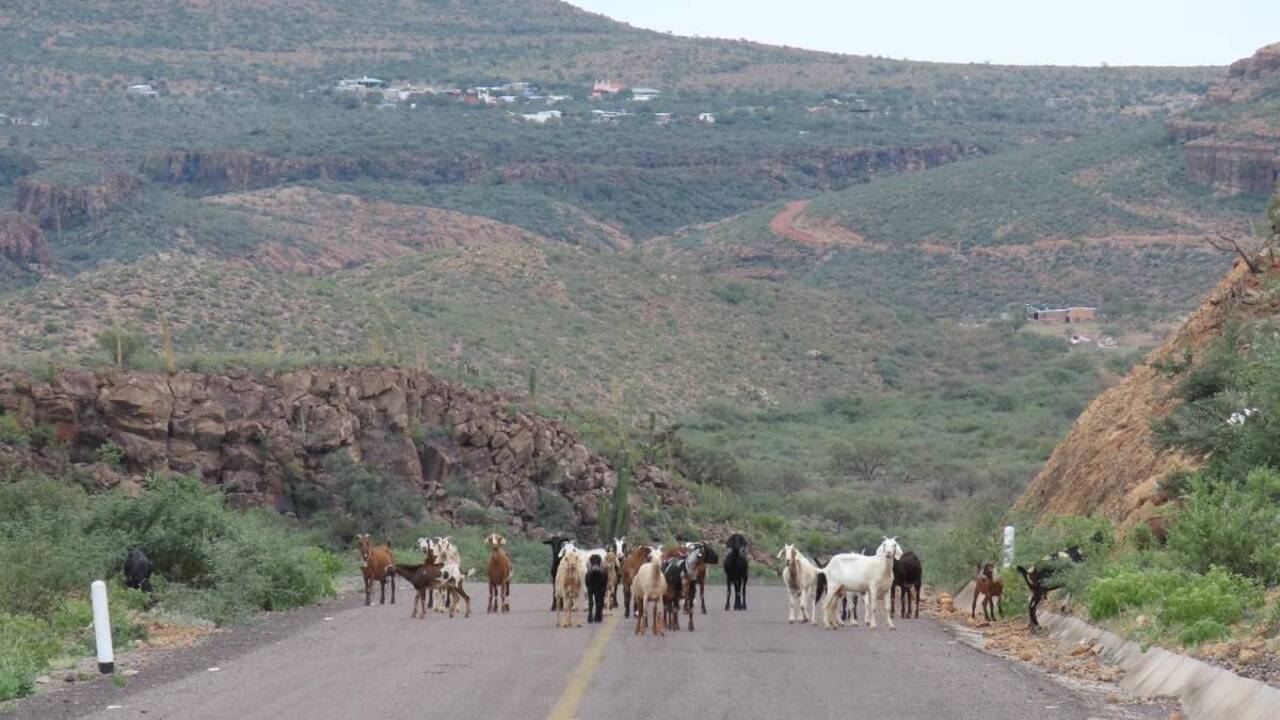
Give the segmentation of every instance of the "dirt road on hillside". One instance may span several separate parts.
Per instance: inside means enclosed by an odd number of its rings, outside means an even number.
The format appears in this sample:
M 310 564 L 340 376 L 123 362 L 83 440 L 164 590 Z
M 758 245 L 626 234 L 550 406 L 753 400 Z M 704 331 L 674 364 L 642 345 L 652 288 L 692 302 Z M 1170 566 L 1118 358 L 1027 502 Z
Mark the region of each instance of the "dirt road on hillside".
M 388 718 L 645 720 L 662 716 L 716 719 L 865 717 L 880 720 L 953 720 L 1133 718 L 1164 718 L 1168 711 L 1145 706 L 1106 703 L 1106 693 L 1063 684 L 1032 668 L 986 655 L 956 641 L 945 627 L 932 619 L 898 621 L 898 631 L 856 629 L 837 632 L 786 624 L 786 596 L 782 588 L 751 588 L 749 612 L 724 613 L 719 602 L 723 587 L 710 588 L 709 615 L 697 617 L 698 631 L 671 633 L 665 638 L 635 638 L 629 621 L 608 618 L 602 627 L 554 629 L 549 586 L 515 586 L 512 598 L 515 611 L 503 617 L 484 614 L 484 586 L 474 584 L 477 612 L 470 619 L 409 619 L 411 594 L 402 591 L 399 604 L 366 608 L 353 599 L 281 616 L 265 626 L 229 632 L 194 650 L 175 652 L 162 667 L 149 668 L 121 690 L 104 681 L 75 690 L 31 699 L 0 713 L 0 717 L 33 720 L 88 718 L 95 720 L 247 720 Z M 237 632 L 250 638 L 237 645 Z

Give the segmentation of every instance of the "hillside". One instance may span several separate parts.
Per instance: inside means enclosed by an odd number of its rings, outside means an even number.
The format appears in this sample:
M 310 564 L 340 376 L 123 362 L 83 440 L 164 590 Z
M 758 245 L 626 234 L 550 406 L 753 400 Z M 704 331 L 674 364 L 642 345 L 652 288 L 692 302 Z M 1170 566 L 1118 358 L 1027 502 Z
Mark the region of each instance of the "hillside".
M 1195 469 L 1205 460 L 1204 456 L 1161 442 L 1156 435 L 1159 425 L 1188 400 L 1178 384 L 1213 360 L 1217 347 L 1229 337 L 1252 338 L 1272 334 L 1280 311 L 1280 300 L 1271 289 L 1280 274 L 1280 266 L 1269 261 L 1262 274 L 1252 274 L 1241 263 L 1224 278 L 1177 333 L 1130 372 L 1122 382 L 1102 394 L 1088 406 L 1018 502 L 1017 507 L 1042 515 L 1101 515 L 1121 523 L 1150 515 L 1176 492 L 1169 489 L 1180 473 Z M 1224 408 L 1222 417 L 1208 417 L 1201 420 L 1227 428 L 1226 415 L 1240 408 Z M 1231 346 L 1229 353 L 1248 352 L 1247 340 L 1241 350 Z M 1201 382 L 1219 382 L 1206 376 Z
M 69 369 L 103 370 L 126 340 L 133 352 L 125 364 L 138 371 L 263 372 L 336 365 L 405 365 L 537 403 L 569 419 L 611 460 L 666 436 L 677 470 L 759 503 L 761 513 L 793 513 L 768 503 L 778 487 L 838 487 L 859 504 L 877 482 L 918 520 L 962 495 L 1009 499 L 1089 398 L 1115 379 L 1223 267 L 1197 240 L 1250 203 L 1216 196 L 1183 178 L 1180 150 L 1166 141 L 1161 119 L 1200 96 L 1223 71 L 1212 68 L 1031 68 L 906 62 L 674 36 L 637 30 L 556 2 L 370 2 L 167 3 L 132 0 L 61 7 L 22 1 L 2 10 L 0 48 L 16 59 L 15 74 L 0 80 L 0 202 L 11 208 L 0 227 L 0 362 L 49 378 Z M 1117 348 L 1071 347 L 1062 328 L 1019 328 L 1022 301 L 1100 303 L 1108 320 L 1088 331 L 1119 340 Z M 852 458 L 870 444 L 889 448 L 894 460 L 860 477 Z M 833 519 L 815 505 L 809 525 L 887 523 L 883 513 Z M 626 85 L 587 98 L 601 79 Z
M 637 241 L 739 213 L 771 200 L 845 187 L 906 169 L 923 169 L 1033 141 L 1055 141 L 1128 125 L 1143 114 L 1159 116 L 1205 90 L 1218 71 L 1211 68 L 1037 68 L 919 63 L 811 52 L 748 43 L 684 38 L 638 30 L 551 0 L 493 1 L 204 3 L 133 0 L 125 3 L 92 2 L 57 8 L 36 2 L 11 3 L 0 13 L 0 51 L 13 58 L 14 73 L 0 80 L 0 110 L 11 123 L 0 127 L 13 161 L 0 163 L 0 201 L 42 212 L 58 207 L 45 230 L 70 231 L 79 220 L 122 207 L 149 213 L 175 195 L 200 195 L 308 182 L 333 192 L 447 208 L 516 225 L 555 240 L 593 245 L 605 242 L 597 223 Z M 149 181 L 140 193 L 112 194 L 90 214 L 81 199 L 97 192 L 105 172 Z M 641 102 L 626 90 L 592 102 L 586 98 L 599 79 L 658 90 L 657 98 Z M 373 75 L 395 88 L 347 92 L 339 81 Z M 562 113 L 549 123 L 523 120 L 541 111 Z M 181 214 L 168 222 L 202 220 Z
M 718 223 L 686 229 L 649 247 L 664 257 L 681 257 L 708 271 L 735 276 L 786 278 L 953 317 L 991 317 L 1027 302 L 1095 305 L 1114 315 L 1167 316 L 1193 304 L 1229 262 L 1201 239 L 1221 229 L 1235 231 L 1241 215 L 1256 213 L 1259 204 L 1255 198 L 1214 197 L 1185 178 L 1180 149 L 1166 142 L 1159 124 L 1151 123 L 1058 145 L 1032 145 L 920 173 L 903 174 L 820 196 L 784 216 L 779 203 Z M 779 223 L 799 230 L 789 234 Z

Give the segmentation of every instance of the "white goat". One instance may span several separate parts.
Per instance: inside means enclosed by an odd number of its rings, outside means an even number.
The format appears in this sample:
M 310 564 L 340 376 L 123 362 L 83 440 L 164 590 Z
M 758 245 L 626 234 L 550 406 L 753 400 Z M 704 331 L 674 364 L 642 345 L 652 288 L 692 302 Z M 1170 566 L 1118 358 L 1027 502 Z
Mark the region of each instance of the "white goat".
M 417 547 L 425 555 L 429 553 L 433 556 L 436 562 L 448 566 L 452 565 L 460 572 L 460 552 L 449 536 L 427 538 L 421 536 L 417 542 Z M 445 612 L 445 607 L 434 605 L 434 598 L 437 588 L 432 588 L 429 592 L 429 600 L 436 612 Z M 449 594 L 441 590 L 443 604 Z M 450 602 L 450 611 L 452 611 L 452 603 Z
M 782 577 L 789 594 L 789 602 L 788 623 L 798 622 L 804 623 L 809 621 L 813 614 L 810 609 L 814 607 L 818 571 L 815 565 L 792 544 L 786 544 L 776 557 L 784 561 Z
M 825 627 L 837 630 L 842 624 L 838 617 L 833 620 L 832 614 L 839 589 L 856 593 L 867 593 L 865 616 L 867 627 L 876 629 L 875 611 L 878 604 L 883 605 L 893 582 L 893 561 L 901 557 L 902 551 L 895 538 L 885 538 L 872 558 L 851 552 L 834 556 L 822 570 L 827 580 L 827 587 L 823 597 L 817 603 L 822 609 Z M 891 617 L 886 617 L 890 629 L 897 629 Z

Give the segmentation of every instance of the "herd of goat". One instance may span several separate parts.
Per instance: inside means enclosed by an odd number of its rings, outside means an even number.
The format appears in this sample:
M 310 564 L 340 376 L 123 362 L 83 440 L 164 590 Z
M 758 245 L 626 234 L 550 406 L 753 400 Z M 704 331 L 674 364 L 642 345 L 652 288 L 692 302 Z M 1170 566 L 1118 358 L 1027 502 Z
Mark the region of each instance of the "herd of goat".
M 704 542 L 687 542 L 673 546 L 643 545 L 629 549 L 625 538 L 615 538 L 607 548 L 581 549 L 574 540 L 559 535 L 543 541 L 551 548 L 552 609 L 559 627 L 571 627 L 584 602 L 588 624 L 601 622 L 604 610 L 618 608 L 617 592 L 622 587 L 624 617 L 636 616 L 635 634 L 643 636 L 650 627 L 654 635 L 664 635 L 664 626 L 679 631 L 681 611 L 687 616 L 687 630 L 694 631 L 695 601 L 706 615 L 705 584 L 708 564 L 722 564 L 726 578 L 725 610 L 746 610 L 750 563 L 748 540 L 735 533 L 726 542 L 727 551 L 722 563 L 714 549 Z M 859 598 L 863 599 L 865 625 L 876 628 L 876 610 L 888 596 L 887 623 L 892 629 L 896 601 L 903 618 L 918 617 L 924 566 L 914 552 L 904 552 L 895 538 L 885 538 L 873 554 L 865 551 L 836 554 L 823 565 L 810 560 L 794 544 L 786 544 L 776 556 L 782 563 L 781 576 L 789 594 L 788 622 L 814 623 L 836 630 L 851 618 L 856 625 Z M 462 571 L 459 550 L 449 537 L 419 538 L 417 545 L 424 558 L 420 564 L 397 563 L 389 544 L 374 546 L 368 533 L 356 536 L 367 605 L 371 604 L 374 583 L 380 585 L 380 603 L 386 604 L 388 583 L 391 587 L 391 602 L 395 604 L 396 576 L 406 579 L 416 592 L 411 618 L 425 618 L 430 608 L 453 616 L 461 600 L 467 616 L 471 615 L 470 598 L 463 585 L 477 570 Z M 1085 560 L 1077 545 L 1044 557 L 1029 568 L 1016 567 L 1030 590 L 1029 624 L 1038 628 L 1037 609 L 1048 593 L 1063 586 L 1064 569 Z M 487 613 L 508 613 L 512 566 L 501 534 L 487 535 L 489 595 Z M 980 600 L 986 621 L 1003 614 L 1003 582 L 993 562 L 976 565 L 971 611 L 973 618 Z M 124 564 L 125 586 L 150 592 L 153 564 L 140 548 L 130 550 Z M 445 608 L 434 607 L 437 593 Z
M 687 630 L 695 630 L 695 603 L 706 614 L 705 584 L 708 564 L 722 564 L 726 578 L 725 610 L 746 610 L 750 560 L 748 540 L 736 533 L 728 538 L 724 560 L 705 542 L 629 547 L 625 538 L 616 538 L 606 547 L 585 549 L 569 538 L 559 535 L 543 541 L 551 548 L 552 610 L 559 628 L 582 624 L 574 615 L 584 610 L 588 624 L 601 622 L 604 610 L 618 608 L 618 589 L 622 588 L 624 617 L 636 616 L 635 634 L 664 634 L 664 627 L 679 631 L 681 612 L 687 617 Z M 897 603 L 902 617 L 918 617 L 924 566 L 915 552 L 904 552 L 895 538 L 885 538 L 876 550 L 837 554 L 823 564 L 812 561 L 794 545 L 786 544 L 776 556 L 782 563 L 781 576 L 789 594 L 788 622 L 814 623 L 835 630 L 851 619 L 856 623 L 860 598 L 864 604 L 863 620 L 869 628 L 877 627 L 876 608 L 884 609 L 891 629 Z M 386 603 L 386 585 L 391 582 L 391 603 L 395 602 L 395 577 L 404 577 L 416 590 L 412 617 L 425 618 L 429 608 L 453 615 L 460 601 L 465 604 L 465 615 L 470 616 L 470 598 L 463 585 L 476 571 L 462 572 L 458 549 L 449 537 L 419 538 L 418 548 L 424 555 L 422 564 L 396 563 L 389 545 L 373 546 L 368 534 L 357 536 L 367 604 L 371 604 L 373 584 L 381 584 L 381 602 Z M 1044 557 L 1030 568 L 1017 567 L 1032 593 L 1028 616 L 1032 626 L 1038 626 L 1036 608 L 1049 591 L 1060 587 L 1061 565 L 1084 560 L 1077 547 Z M 512 566 L 503 537 L 495 532 L 484 540 L 491 553 L 487 565 L 489 585 L 488 613 L 508 612 Z M 994 563 L 989 562 L 976 567 L 971 613 L 974 618 L 980 601 L 987 621 L 1003 614 L 1003 582 Z M 434 607 L 437 592 L 444 607 Z

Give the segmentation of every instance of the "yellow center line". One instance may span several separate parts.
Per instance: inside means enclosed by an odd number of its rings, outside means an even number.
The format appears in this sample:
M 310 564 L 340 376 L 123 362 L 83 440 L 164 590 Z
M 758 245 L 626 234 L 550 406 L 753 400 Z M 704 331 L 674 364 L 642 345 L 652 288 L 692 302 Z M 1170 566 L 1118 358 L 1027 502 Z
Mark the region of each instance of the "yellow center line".
M 591 680 L 602 660 L 605 649 L 614 630 L 622 617 L 621 607 L 611 614 L 596 632 L 558 701 L 549 714 L 548 720 L 574 720 L 576 711 L 584 696 Z

